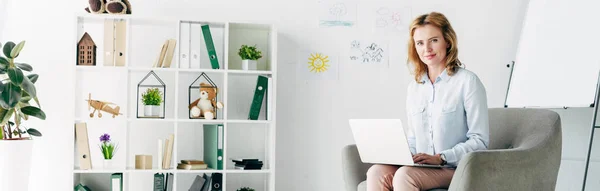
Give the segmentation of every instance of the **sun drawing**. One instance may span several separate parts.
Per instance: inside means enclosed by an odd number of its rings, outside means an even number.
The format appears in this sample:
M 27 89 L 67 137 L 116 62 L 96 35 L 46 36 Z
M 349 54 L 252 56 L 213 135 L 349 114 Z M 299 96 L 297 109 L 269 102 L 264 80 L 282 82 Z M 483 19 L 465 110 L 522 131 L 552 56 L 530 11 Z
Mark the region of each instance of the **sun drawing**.
M 330 65 L 326 64 L 329 62 L 328 57 L 329 56 L 325 56 L 319 53 L 313 54 L 311 52 L 311 56 L 309 59 L 309 63 L 308 61 L 310 72 L 320 73 L 321 72 L 325 72 L 328 68 Z

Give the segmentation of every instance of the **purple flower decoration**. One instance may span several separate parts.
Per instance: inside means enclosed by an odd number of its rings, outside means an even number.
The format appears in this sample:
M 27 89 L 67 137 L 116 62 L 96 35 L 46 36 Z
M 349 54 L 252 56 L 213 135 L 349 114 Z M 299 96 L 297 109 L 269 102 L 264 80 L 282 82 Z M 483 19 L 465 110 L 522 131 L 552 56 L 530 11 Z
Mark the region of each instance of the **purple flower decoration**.
M 100 141 L 103 142 L 109 142 L 110 140 L 110 135 L 105 133 L 106 134 L 104 134 L 100 137 Z

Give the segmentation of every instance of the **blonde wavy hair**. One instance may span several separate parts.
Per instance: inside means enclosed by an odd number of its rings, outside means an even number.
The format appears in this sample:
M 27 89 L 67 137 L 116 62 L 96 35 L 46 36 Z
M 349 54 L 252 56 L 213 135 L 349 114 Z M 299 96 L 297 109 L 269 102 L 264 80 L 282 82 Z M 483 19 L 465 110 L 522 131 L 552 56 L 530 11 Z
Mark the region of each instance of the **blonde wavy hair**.
M 445 65 L 446 69 L 448 75 L 451 76 L 463 65 L 458 58 L 458 54 L 457 39 L 456 34 L 450 23 L 446 17 L 442 14 L 437 12 L 433 12 L 421 15 L 415 19 L 414 19 L 409 28 L 410 34 L 410 39 L 408 43 L 408 57 L 407 64 L 412 65 L 414 68 L 413 72 L 415 79 L 416 83 L 421 83 L 421 79 L 422 77 L 428 69 L 426 64 L 420 59 L 417 51 L 416 50 L 415 44 L 413 36 L 416 28 L 430 24 L 437 27 L 441 30 L 444 39 L 449 45 L 446 52 L 446 61 Z

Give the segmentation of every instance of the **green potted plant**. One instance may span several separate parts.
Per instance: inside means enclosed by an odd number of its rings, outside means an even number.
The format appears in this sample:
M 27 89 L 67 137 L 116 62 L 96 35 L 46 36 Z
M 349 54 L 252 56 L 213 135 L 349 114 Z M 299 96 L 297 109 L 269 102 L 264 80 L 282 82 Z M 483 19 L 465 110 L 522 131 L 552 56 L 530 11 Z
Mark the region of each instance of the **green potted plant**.
M 109 169 L 113 168 L 112 161 L 112 160 L 118 149 L 118 145 L 111 141 L 111 138 L 109 134 L 105 133 L 104 134 L 100 136 L 100 140 L 101 144 L 99 146 L 103 156 L 104 160 L 104 165 L 103 163 L 105 169 Z
M 162 92 L 157 88 L 148 88 L 142 95 L 142 101 L 144 105 L 144 115 L 147 117 L 158 117 L 160 114 L 160 106 L 162 102 Z
M 257 66 L 257 61 L 258 59 L 262 58 L 262 52 L 255 47 L 257 46 L 254 46 L 242 45 L 238 53 L 242 60 L 242 69 L 245 70 L 256 70 Z
M 0 177 L 4 177 L 0 181 L 3 190 L 27 190 L 30 170 L 33 145 L 32 136 L 43 136 L 38 130 L 24 126 L 23 122 L 33 117 L 45 120 L 46 116 L 42 110 L 38 99 L 35 84 L 39 76 L 36 74 L 24 74 L 24 72 L 32 72 L 33 68 L 29 64 L 15 62 L 25 44 L 25 40 L 17 44 L 9 41 L 2 45 L 0 42 L 0 49 L 4 55 L 0 54 L 0 76 L 2 76 L 0 83 L 0 150 L 3 154 L 0 155 Z
M 243 187 L 236 190 L 237 191 L 256 191 L 252 188 L 248 187 Z

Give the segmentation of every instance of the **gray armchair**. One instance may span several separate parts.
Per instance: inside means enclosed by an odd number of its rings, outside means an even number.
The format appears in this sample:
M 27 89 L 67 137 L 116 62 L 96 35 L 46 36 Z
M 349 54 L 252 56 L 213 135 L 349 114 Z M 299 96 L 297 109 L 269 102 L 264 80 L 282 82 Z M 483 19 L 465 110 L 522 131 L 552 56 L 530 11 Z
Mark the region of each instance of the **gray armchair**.
M 555 190 L 556 182 L 561 160 L 562 139 L 561 122 L 560 116 L 556 112 L 544 109 L 500 108 L 489 109 L 490 139 L 488 150 L 472 152 L 464 156 L 458 165 L 448 190 L 454 191 L 473 190 Z M 366 173 L 371 165 L 362 163 L 355 145 L 348 145 L 343 148 L 342 153 L 343 172 L 346 191 L 366 191 Z

